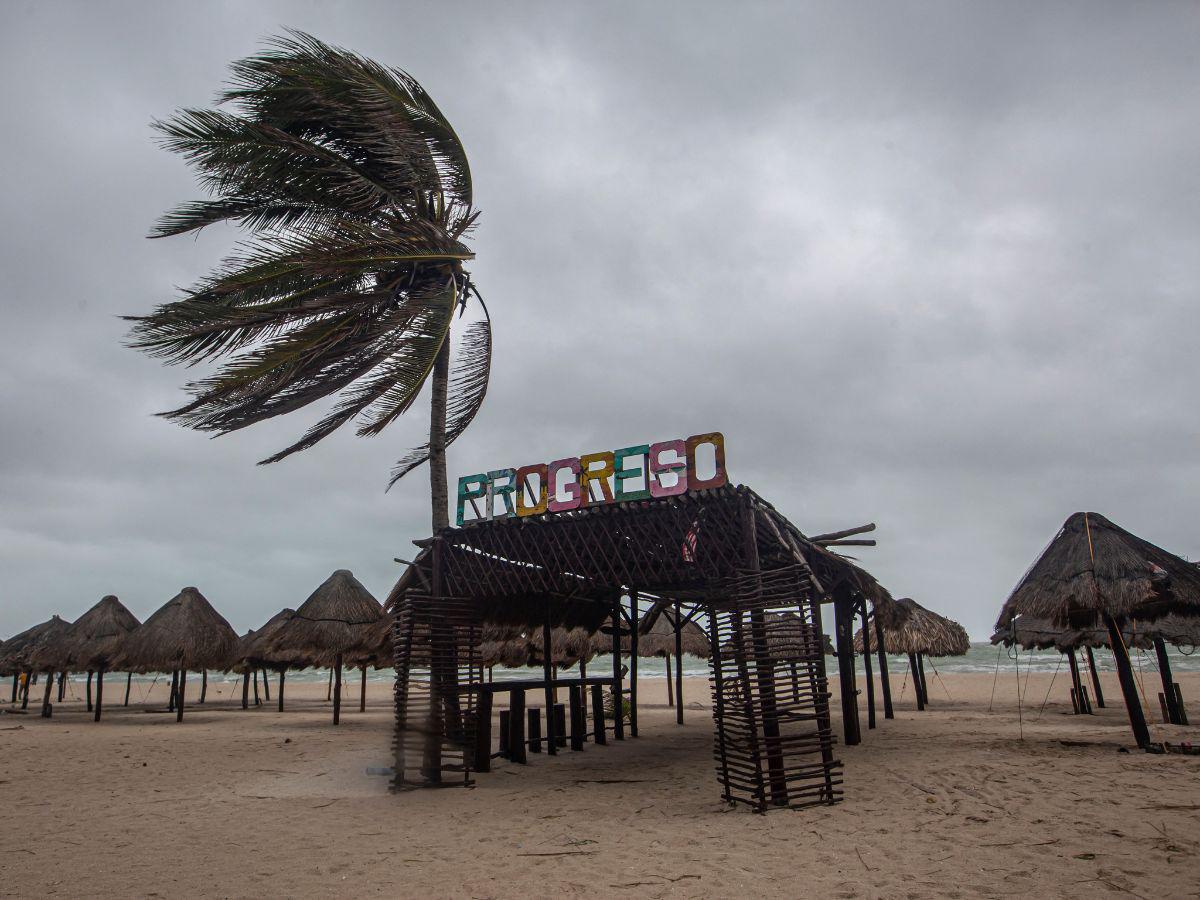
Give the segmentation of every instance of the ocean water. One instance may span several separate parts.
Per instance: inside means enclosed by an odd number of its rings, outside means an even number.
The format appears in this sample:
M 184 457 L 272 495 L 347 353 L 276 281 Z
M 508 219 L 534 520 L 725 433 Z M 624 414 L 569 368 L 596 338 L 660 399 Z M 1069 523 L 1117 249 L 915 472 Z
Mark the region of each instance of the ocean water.
M 935 658 L 925 664 L 932 670 L 949 673 L 994 673 L 998 666 L 1005 671 L 1017 666 L 1016 651 L 983 643 L 973 643 L 968 654 L 958 657 Z M 1019 664 L 1022 671 L 1053 673 L 1057 670 L 1066 671 L 1066 657 L 1054 650 L 1020 652 Z M 1173 672 L 1200 672 L 1200 648 L 1190 653 L 1170 646 L 1169 655 Z M 638 678 L 659 679 L 666 677 L 665 661 L 658 657 L 643 657 L 638 660 Z M 541 668 L 509 668 L 495 667 L 492 679 L 499 681 L 540 678 Z M 324 683 L 330 678 L 328 669 L 309 669 L 287 673 L 287 682 Z M 1157 673 L 1157 660 L 1153 651 L 1131 650 L 1132 660 L 1135 670 Z M 708 661 L 685 655 L 682 669 L 685 676 L 709 676 Z M 587 665 L 588 675 L 606 675 L 612 672 L 612 655 L 595 656 Z M 1097 665 L 1102 671 L 1116 672 L 1112 657 L 1108 650 L 1094 650 Z M 367 669 L 368 682 L 390 682 L 395 676 L 391 669 Z M 232 684 L 241 678 L 235 673 L 209 672 L 208 680 L 212 684 Z M 889 656 L 889 672 L 900 674 L 908 669 L 906 656 Z M 169 680 L 169 675 L 134 675 L 134 684 L 147 685 L 157 680 Z M 343 673 L 344 682 L 358 684 L 360 671 L 346 669 Z M 193 694 L 199 690 L 200 678 L 190 673 L 188 680 L 188 693 Z M 106 675 L 106 686 L 125 679 L 124 673 L 113 672 Z M 71 683 L 80 684 L 86 682 L 86 675 L 76 673 L 71 676 Z M 836 672 L 836 659 L 826 657 L 827 668 L 830 673 Z M 578 668 L 563 669 L 563 677 L 578 677 Z M 861 657 L 855 657 L 858 673 L 864 672 Z M 277 684 L 278 676 L 271 674 L 272 688 Z M 627 667 L 630 661 L 626 656 L 622 661 Z

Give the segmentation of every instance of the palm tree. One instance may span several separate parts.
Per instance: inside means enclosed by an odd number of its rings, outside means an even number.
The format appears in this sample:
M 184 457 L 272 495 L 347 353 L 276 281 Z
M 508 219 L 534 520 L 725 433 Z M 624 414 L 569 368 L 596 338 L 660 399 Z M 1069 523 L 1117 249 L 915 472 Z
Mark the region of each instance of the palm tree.
M 337 394 L 333 409 L 296 442 L 261 462 L 272 463 L 312 446 L 352 419 L 360 436 L 375 435 L 412 406 L 426 381 L 433 380 L 429 442 L 408 452 L 394 467 L 388 486 L 429 459 L 434 530 L 449 524 L 445 448 L 465 430 L 484 401 L 490 369 L 491 333 L 487 310 L 463 265 L 474 256 L 463 242 L 476 220 L 466 153 L 448 121 L 414 77 L 292 30 L 260 53 L 232 64 L 233 80 L 213 110 L 186 109 L 155 125 L 166 148 L 184 156 L 211 197 L 182 204 L 162 217 L 150 237 L 185 234 L 219 222 L 237 223 L 251 236 L 219 268 L 177 299 L 133 320 L 129 345 L 172 363 L 224 362 L 212 375 L 187 385 L 192 401 L 163 415 L 187 427 L 222 435 Z M 483 318 L 466 326 L 457 341 L 455 369 L 450 372 L 450 330 L 456 308 L 461 316 L 472 294 L 482 306 Z

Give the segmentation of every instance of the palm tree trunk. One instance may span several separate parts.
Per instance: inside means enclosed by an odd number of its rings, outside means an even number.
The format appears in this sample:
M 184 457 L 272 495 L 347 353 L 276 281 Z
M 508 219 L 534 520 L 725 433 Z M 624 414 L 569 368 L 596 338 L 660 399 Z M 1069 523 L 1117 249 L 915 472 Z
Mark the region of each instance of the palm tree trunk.
M 445 443 L 445 433 L 450 351 L 450 339 L 448 333 L 433 365 L 430 431 L 429 438 L 429 456 L 432 515 L 432 527 L 435 534 L 449 525 L 449 508 Z

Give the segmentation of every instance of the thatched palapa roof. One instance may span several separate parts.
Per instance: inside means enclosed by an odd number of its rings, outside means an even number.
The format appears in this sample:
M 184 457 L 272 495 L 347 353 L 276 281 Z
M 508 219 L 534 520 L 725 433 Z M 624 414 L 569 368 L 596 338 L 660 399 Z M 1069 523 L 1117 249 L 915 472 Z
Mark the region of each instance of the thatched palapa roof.
M 33 655 L 32 661 L 37 669 L 60 671 L 97 671 L 110 669 L 112 661 L 119 655 L 124 640 L 141 624 L 116 597 L 108 594 L 72 624 L 61 639 L 43 644 Z
M 639 629 L 638 648 L 639 656 L 674 656 L 676 652 L 675 627 L 675 609 L 669 605 L 658 603 L 643 617 Z M 707 659 L 711 654 L 709 638 L 695 621 L 684 621 L 681 628 L 682 649 L 684 653 Z M 607 652 L 611 652 L 611 635 L 601 635 L 609 639 Z M 628 638 L 623 638 L 622 645 L 628 645 Z
M 1073 513 L 1018 584 L 1005 603 L 995 627 L 1002 629 L 1017 616 L 1027 615 L 1048 620 L 1057 627 L 1072 628 L 1105 627 L 1104 614 L 1121 621 L 1130 619 L 1151 620 L 1173 613 L 1200 615 L 1200 567 L 1156 546 L 1119 527 L 1098 513 Z
M 484 639 L 479 648 L 481 664 L 485 666 L 501 665 L 507 667 L 541 666 L 543 662 L 543 627 L 524 629 L 507 626 L 485 626 Z M 589 661 L 595 654 L 590 633 L 584 628 L 552 628 L 550 633 L 551 643 L 551 664 L 562 667 L 571 667 L 581 660 Z
M 147 619 L 145 623 L 129 634 L 113 664 L 113 668 L 143 672 L 169 672 L 179 669 L 192 671 L 229 668 L 233 663 L 240 639 L 229 624 L 195 587 L 184 587 L 182 591 Z
M 898 622 L 883 622 L 884 647 L 887 654 L 921 654 L 936 657 L 965 655 L 970 649 L 970 640 L 968 634 L 960 624 L 925 608 L 910 598 L 902 598 L 895 601 Z M 854 637 L 854 651 L 861 653 L 864 645 L 861 628 Z M 871 644 L 874 649 L 876 634 L 873 619 L 868 619 L 868 625 L 871 629 Z
M 233 668 L 238 671 L 247 672 L 257 668 L 283 669 L 288 668 L 304 668 L 306 665 L 276 659 L 269 651 L 270 644 L 295 614 L 295 609 L 285 608 L 270 618 L 264 625 L 242 637 L 235 653 L 236 664 Z
M 334 665 L 340 655 L 344 664 L 346 657 L 374 651 L 371 641 L 384 614 L 380 604 L 349 570 L 339 569 L 317 588 L 267 644 L 267 653 L 277 661 L 295 664 Z
M 990 643 L 1008 646 L 1015 644 L 1026 650 L 1054 648 L 1064 652 L 1084 647 L 1109 648 L 1111 638 L 1107 628 L 1064 629 L 1056 628 L 1045 620 L 1020 615 L 1006 626 L 995 631 Z M 1178 647 L 1185 648 L 1189 652 L 1200 645 L 1200 618 L 1170 615 L 1150 622 L 1128 622 L 1121 628 L 1125 646 L 1144 650 L 1152 648 L 1156 638 Z
M 34 668 L 32 658 L 35 653 L 55 644 L 63 638 L 70 627 L 70 623 L 55 614 L 50 619 L 14 636 L 0 646 L 0 674 L 11 675 Z

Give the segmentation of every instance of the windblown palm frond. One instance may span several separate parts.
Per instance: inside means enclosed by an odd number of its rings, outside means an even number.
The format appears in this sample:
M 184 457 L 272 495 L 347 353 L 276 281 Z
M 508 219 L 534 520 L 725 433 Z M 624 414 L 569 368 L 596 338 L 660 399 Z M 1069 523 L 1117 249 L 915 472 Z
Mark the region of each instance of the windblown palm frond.
M 189 428 L 224 434 L 340 393 L 331 411 L 295 443 L 261 462 L 275 462 L 315 444 L 347 422 L 357 419 L 359 435 L 375 435 L 413 405 L 448 337 L 455 310 L 464 306 L 474 288 L 462 264 L 474 256 L 463 242 L 475 221 L 470 170 L 461 142 L 433 100 L 412 77 L 296 31 L 232 66 L 233 82 L 219 100 L 234 110 L 185 110 L 156 125 L 165 147 L 184 156 L 212 197 L 183 204 L 160 219 L 151 237 L 184 234 L 224 221 L 242 226 L 252 238 L 182 297 L 133 320 L 129 345 L 171 363 L 224 362 L 215 372 L 186 386 L 192 401 L 163 415 Z M 460 435 L 480 408 L 490 367 L 490 331 L 485 323 L 470 326 L 461 343 L 461 370 L 451 382 L 447 442 Z M 391 483 L 428 457 L 428 447 L 412 451 L 398 464 Z
M 492 338 L 490 320 L 486 318 L 468 326 L 461 339 L 450 380 L 447 410 L 445 442 L 448 446 L 463 433 L 480 409 L 485 398 L 489 382 L 492 348 Z M 429 459 L 430 447 L 428 443 L 412 450 L 396 464 L 392 472 L 389 488 L 409 472 Z

